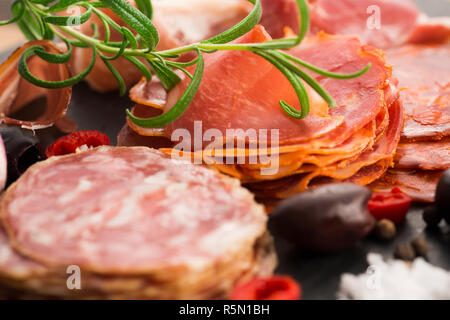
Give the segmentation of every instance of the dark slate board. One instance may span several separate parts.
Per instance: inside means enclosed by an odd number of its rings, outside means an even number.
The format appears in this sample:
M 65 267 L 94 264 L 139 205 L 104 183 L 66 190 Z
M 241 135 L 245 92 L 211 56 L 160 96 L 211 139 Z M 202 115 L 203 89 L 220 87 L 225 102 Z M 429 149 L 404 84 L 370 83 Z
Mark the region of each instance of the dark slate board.
M 425 235 L 429 243 L 430 249 L 428 257 L 429 262 L 450 271 L 450 228 L 443 223 L 440 229 L 434 230 L 425 229 L 425 225 L 422 219 L 423 206 L 415 205 L 410 211 L 406 222 L 399 227 L 398 235 L 393 242 L 381 242 L 372 238 L 366 239 L 353 248 L 329 254 L 302 253 L 297 251 L 289 245 L 280 240 L 276 242 L 279 264 L 276 273 L 291 275 L 302 284 L 304 299 L 335 299 L 339 284 L 340 276 L 344 273 L 351 273 L 356 274 L 364 272 L 367 268 L 366 257 L 369 252 L 381 253 L 386 259 L 392 258 L 396 244 L 407 242 L 420 235 Z M 78 123 L 80 130 L 98 130 L 107 134 L 111 139 L 112 144 L 116 144 L 116 137 L 125 120 L 125 110 L 133 105 L 127 97 L 119 97 L 117 92 L 102 94 L 91 91 L 86 84 L 82 83 L 74 87 L 72 99 L 68 115 Z M 443 0 L 415 0 L 419 5 L 431 15 L 450 15 L 450 3 Z M 61 134 L 54 129 L 47 129 L 40 133 L 45 142 L 50 143 Z M 0 55 L 1 62 L 5 59 L 8 54 L 4 53 Z

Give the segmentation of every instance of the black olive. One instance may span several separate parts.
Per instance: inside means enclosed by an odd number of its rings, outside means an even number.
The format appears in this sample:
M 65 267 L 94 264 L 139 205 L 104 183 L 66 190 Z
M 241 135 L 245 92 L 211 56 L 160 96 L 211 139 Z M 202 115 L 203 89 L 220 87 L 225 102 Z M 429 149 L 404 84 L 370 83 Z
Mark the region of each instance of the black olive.
M 347 248 L 369 234 L 375 225 L 375 220 L 370 214 L 367 205 L 372 193 L 368 188 L 352 184 L 344 183 L 330 185 L 299 194 L 280 203 L 269 218 L 269 228 L 274 235 L 284 239 L 305 250 L 320 251 L 333 251 Z
M 446 221 L 446 222 L 450 224 L 450 168 L 443 173 L 440 179 L 436 192 L 436 205 Z
M 32 165 L 37 162 L 45 159 L 45 154 L 44 149 L 40 143 L 38 138 L 34 135 L 32 131 L 13 126 L 1 125 L 0 127 L 0 131 L 5 147 L 8 163 L 7 176 L 8 174 L 7 185 L 11 184 L 16 180 Z

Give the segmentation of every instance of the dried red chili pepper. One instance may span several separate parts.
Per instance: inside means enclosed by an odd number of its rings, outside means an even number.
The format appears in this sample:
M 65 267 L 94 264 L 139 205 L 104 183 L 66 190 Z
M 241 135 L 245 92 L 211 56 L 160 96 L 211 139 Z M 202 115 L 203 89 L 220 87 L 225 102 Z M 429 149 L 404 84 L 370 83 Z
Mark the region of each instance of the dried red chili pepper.
M 369 200 L 368 205 L 370 213 L 378 220 L 387 219 L 397 224 L 398 224 L 405 220 L 407 214 L 410 207 L 412 201 L 411 197 L 404 193 L 398 188 L 394 188 L 391 192 L 386 192 L 374 193 L 371 199 Z
M 75 153 L 77 149 L 83 146 L 92 147 L 97 147 L 103 145 L 109 145 L 110 143 L 108 136 L 98 131 L 79 131 L 60 138 L 51 145 L 46 149 L 46 153 L 47 157 L 64 155 L 68 154 Z
M 274 276 L 270 278 L 257 278 L 241 285 L 235 287 L 230 298 L 232 300 L 299 300 L 301 297 L 301 287 L 296 281 L 289 277 Z

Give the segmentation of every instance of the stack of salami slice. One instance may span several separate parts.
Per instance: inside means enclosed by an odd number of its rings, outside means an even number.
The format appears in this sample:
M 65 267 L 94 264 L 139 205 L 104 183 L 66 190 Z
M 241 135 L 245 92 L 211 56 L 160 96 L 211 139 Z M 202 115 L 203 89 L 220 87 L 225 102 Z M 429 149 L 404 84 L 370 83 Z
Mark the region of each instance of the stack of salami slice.
M 278 69 L 260 57 L 248 52 L 221 52 L 208 55 L 205 61 L 205 72 L 201 86 L 189 108 L 179 119 L 164 128 L 156 129 L 147 129 L 136 126 L 130 120 L 119 136 L 119 143 L 126 145 L 141 144 L 146 142 L 141 136 L 149 136 L 148 145 L 155 143 L 154 136 L 162 136 L 170 140 L 180 139 L 180 132 L 189 132 L 189 148 L 177 146 L 163 150 L 173 155 L 179 151 L 195 159 L 200 159 L 227 174 L 238 178 L 264 200 L 285 198 L 309 187 L 331 182 L 350 181 L 365 185 L 382 176 L 392 162 L 399 139 L 403 123 L 403 109 L 399 99 L 395 80 L 381 52 L 369 46 L 361 46 L 358 39 L 345 36 L 331 36 L 320 33 L 289 53 L 323 69 L 339 73 L 354 73 L 371 63 L 372 67 L 366 74 L 356 79 L 344 80 L 329 79 L 311 73 L 336 101 L 337 107 L 331 109 L 317 94 L 310 90 L 311 114 L 302 120 L 291 118 L 280 108 L 279 101 L 283 100 L 297 108 L 301 108 L 294 90 Z M 158 84 L 141 82 L 132 91 L 131 97 L 136 103 L 134 114 L 140 116 L 152 114 L 152 109 L 159 108 L 166 112 L 171 108 L 186 88 L 190 81 L 187 77 L 165 97 L 163 90 L 157 88 Z M 262 27 L 257 27 L 237 42 L 262 42 L 271 39 Z M 216 147 L 211 148 L 212 137 L 198 136 L 198 123 L 203 133 L 210 129 L 224 138 L 213 140 Z M 278 130 L 279 146 L 274 148 L 271 140 L 274 130 Z M 234 136 L 231 146 L 228 133 L 230 129 L 244 134 Z M 253 131 L 259 133 L 258 140 L 254 142 L 248 133 Z M 264 169 L 278 165 L 278 170 L 269 174 Z M 246 161 L 239 162 L 239 155 L 246 155 Z M 271 157 L 273 163 L 265 163 L 267 154 Z M 250 163 L 251 155 L 257 158 L 256 163 Z M 228 161 L 211 161 L 211 157 Z M 267 136 L 261 134 L 262 130 L 267 130 Z
M 226 298 L 234 284 L 257 275 L 268 276 L 274 271 L 275 259 L 270 238 L 266 233 L 266 216 L 262 207 L 254 202 L 252 195 L 235 180 L 218 174 L 203 167 L 171 160 L 160 152 L 147 148 L 123 148 L 101 147 L 72 155 L 52 158 L 31 168 L 6 192 L 1 202 L 0 251 L 0 284 L 17 290 L 19 296 L 40 296 L 60 298 L 197 299 Z

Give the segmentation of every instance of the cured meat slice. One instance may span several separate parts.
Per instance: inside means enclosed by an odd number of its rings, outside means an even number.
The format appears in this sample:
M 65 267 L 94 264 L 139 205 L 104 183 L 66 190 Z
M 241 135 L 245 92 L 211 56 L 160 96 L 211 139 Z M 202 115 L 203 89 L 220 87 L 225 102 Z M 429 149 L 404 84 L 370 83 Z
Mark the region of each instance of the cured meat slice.
M 396 163 L 395 167 L 400 169 L 417 168 L 425 170 L 444 170 L 450 167 L 450 139 L 448 138 L 439 141 L 402 143 L 399 145 L 395 159 Z
M 52 53 L 62 53 L 51 41 L 31 41 L 15 51 L 0 67 L 0 122 L 20 126 L 31 129 L 39 129 L 52 126 L 54 123 L 65 116 L 70 100 L 72 88 L 52 89 L 46 89 L 35 86 L 23 79 L 18 72 L 18 66 L 19 60 L 25 50 L 32 46 L 40 46 Z M 38 56 L 33 56 L 27 60 L 29 69 L 32 74 L 41 79 L 48 81 L 61 81 L 70 77 L 70 73 L 66 64 L 51 64 L 41 60 Z M 44 100 L 42 104 L 44 107 L 42 112 L 36 115 L 31 119 L 20 118 L 18 114 L 26 108 L 31 103 L 41 98 Z
M 308 62 L 330 71 L 342 73 L 350 73 L 361 69 L 371 62 L 372 67 L 366 74 L 356 79 L 344 80 L 327 79 L 313 74 L 337 102 L 337 107 L 331 110 L 321 98 L 311 93 L 311 114 L 301 121 L 290 118 L 279 107 L 278 101 L 282 99 L 299 108 L 296 95 L 291 86 L 278 70 L 264 60 L 248 52 L 218 52 L 205 57 L 205 77 L 192 103 L 181 117 L 165 128 L 153 129 L 140 128 L 129 121 L 129 127 L 141 135 L 152 137 L 164 135 L 168 140 L 179 129 L 187 130 L 189 139 L 196 139 L 196 123 L 201 123 L 202 131 L 213 129 L 226 136 L 228 130 L 274 129 L 279 130 L 280 146 L 276 151 L 267 148 L 253 148 L 247 139 L 245 147 L 227 147 L 221 151 L 222 144 L 212 152 L 202 144 L 191 141 L 191 150 L 161 149 L 168 154 L 177 154 L 187 160 L 199 160 L 209 164 L 211 158 L 226 160 L 244 156 L 246 162 L 212 162 L 212 166 L 222 172 L 240 179 L 261 198 L 284 198 L 307 188 L 309 184 L 325 177 L 331 182 L 353 179 L 362 184 L 368 184 L 381 176 L 391 164 L 399 140 L 403 122 L 403 114 L 395 79 L 381 52 L 368 46 L 361 46 L 356 38 L 326 35 L 320 32 L 317 37 L 308 39 L 301 47 L 291 49 L 290 53 Z M 131 97 L 138 103 L 132 112 L 139 117 L 150 117 L 173 106 L 190 81 L 186 79 L 169 93 L 166 105 L 161 105 L 161 99 L 154 95 L 145 93 L 145 87 L 155 85 L 140 83 Z M 267 175 L 261 170 L 273 164 L 253 163 L 247 162 L 249 157 L 273 154 L 278 155 L 278 172 Z M 252 42 L 266 41 L 270 39 L 262 27 L 258 27 L 237 41 Z M 331 126 L 327 125 L 332 120 L 337 121 Z M 335 52 L 332 57 L 326 52 Z
M 245 18 L 251 9 L 251 4 L 244 0 L 228 0 L 217 2 L 206 0 L 190 0 L 187 6 L 185 0 L 153 0 L 153 4 L 155 17 L 154 22 L 160 36 L 160 41 L 156 50 L 172 49 L 179 46 L 204 40 L 226 30 Z M 85 79 L 94 90 L 102 92 L 110 91 L 119 88 L 117 82 L 103 62 L 99 58 L 92 71 Z M 128 87 L 135 84 L 142 78 L 142 73 L 123 57 L 110 62 L 121 74 Z M 74 48 L 71 63 L 74 73 L 78 73 L 86 69 L 90 62 L 92 53 L 90 49 Z M 106 34 L 101 20 L 94 14 L 89 21 L 80 26 L 80 31 L 91 36 L 93 32 L 91 25 L 95 23 L 99 32 L 99 38 L 103 40 Z M 101 9 L 117 23 L 123 27 L 123 21 L 109 9 Z M 111 41 L 121 41 L 121 36 L 116 30 L 111 29 Z M 134 0 L 128 0 L 131 4 L 135 5 Z
M 73 155 L 54 157 L 31 168 L 4 195 L 1 206 L 1 215 L 14 248 L 29 257 L 48 265 L 55 266 L 78 265 L 84 270 L 105 274 L 147 274 L 163 270 L 168 275 L 183 271 L 185 277 L 221 264 L 245 252 L 251 251 L 256 240 L 264 234 L 266 226 L 266 217 L 262 208 L 255 203 L 250 193 L 239 186 L 237 181 L 221 176 L 206 168 L 168 159 L 162 153 L 146 148 L 123 148 L 102 147 Z
M 343 143 L 335 147 L 324 144 L 318 139 L 309 144 L 305 143 L 297 145 L 278 147 L 278 164 L 280 168 L 277 174 L 267 175 L 261 175 L 261 167 L 265 167 L 260 163 L 251 164 L 248 157 L 274 153 L 270 150 L 265 150 L 248 148 L 244 149 L 218 149 L 211 152 L 200 151 L 195 153 L 181 152 L 165 147 L 160 150 L 170 155 L 175 151 L 180 157 L 185 156 L 189 159 L 194 159 L 199 163 L 203 162 L 212 163 L 220 171 L 246 182 L 250 182 L 254 180 L 270 180 L 277 179 L 295 172 L 312 172 L 314 168 L 305 171 L 308 162 L 318 167 L 325 167 L 345 159 L 349 160 L 360 155 L 366 149 L 370 149 L 385 133 L 389 120 L 388 108 L 385 106 L 373 122 L 354 134 Z M 141 134 L 148 133 L 152 136 L 145 137 L 134 133 L 127 127 L 121 131 L 121 140 L 131 146 L 137 143 L 155 147 L 160 140 L 170 144 L 169 140 L 158 137 L 159 133 L 153 129 L 142 129 L 137 131 Z M 156 110 L 142 105 L 136 105 L 134 114 L 141 117 L 155 116 L 148 110 Z M 229 163 L 222 157 L 245 157 L 245 164 L 235 164 L 241 162 L 233 161 L 234 164 L 221 165 L 220 163 Z M 129 123 L 130 127 L 134 129 L 133 123 Z
M 238 178 L 244 183 L 256 182 L 258 181 L 279 179 L 294 174 L 316 171 L 319 168 L 326 168 L 334 164 L 345 160 L 350 161 L 360 156 L 363 151 L 372 147 L 374 141 L 373 128 L 364 128 L 343 144 L 336 148 L 311 150 L 304 150 L 288 153 L 283 153 L 278 155 L 278 161 L 279 168 L 277 174 L 264 175 L 260 169 L 270 165 L 262 165 L 261 163 L 251 164 L 247 160 L 245 164 L 230 164 L 224 165 L 217 161 L 213 164 L 218 170 L 234 177 Z M 163 152 L 171 153 L 171 150 L 162 149 Z
M 398 101 L 389 109 L 390 119 L 389 126 L 386 133 L 375 146 L 371 150 L 367 150 L 354 160 L 343 160 L 338 163 L 328 167 L 322 168 L 316 168 L 310 172 L 301 171 L 291 179 L 280 187 L 272 187 L 266 188 L 272 184 L 266 184 L 264 188 L 257 187 L 257 193 L 258 197 L 262 197 L 266 196 L 273 198 L 284 199 L 296 193 L 306 190 L 311 184 L 316 186 L 325 183 L 334 183 L 338 182 L 349 181 L 361 184 L 368 184 L 379 178 L 388 168 L 392 162 L 397 145 L 400 138 L 403 120 L 403 112 L 400 101 Z M 254 185 L 250 184 L 250 189 L 254 190 Z M 272 186 L 277 186 L 276 181 Z M 330 178 L 324 180 L 323 177 Z M 314 180 L 320 180 L 315 183 Z
M 261 19 L 260 24 L 264 26 L 268 33 L 274 38 L 281 38 L 285 36 L 285 28 L 287 27 L 296 32 L 299 28 L 299 14 L 297 4 L 295 0 L 262 0 L 261 2 L 263 9 L 263 14 Z
M 403 133 L 403 139 L 410 140 L 437 140 L 443 137 L 450 135 L 450 44 L 437 44 L 433 45 L 411 45 L 389 50 L 387 53 L 387 58 L 388 62 L 394 65 L 394 75 L 399 79 L 399 86 L 405 88 L 401 93 L 405 110 L 406 118 L 405 127 Z
M 404 192 L 410 195 L 414 200 L 422 202 L 433 202 L 435 197 L 436 186 L 443 172 L 439 170 L 434 171 L 412 170 L 408 170 L 390 169 L 381 179 L 370 185 L 371 189 L 378 192 L 390 191 L 394 187 L 399 187 Z
M 326 135 L 325 145 L 331 142 L 341 143 L 370 122 L 382 109 L 384 98 L 384 92 L 390 77 L 390 69 L 385 66 L 384 60 L 377 51 L 367 48 L 361 48 L 357 39 L 322 35 L 292 52 L 310 63 L 338 72 L 354 72 L 363 68 L 370 62 L 374 65 L 369 72 L 356 80 L 318 79 L 337 101 L 337 107 L 329 111 L 326 103 L 311 92 L 311 114 L 301 121 L 291 118 L 284 113 L 277 102 L 281 99 L 298 108 L 298 99 L 290 84 L 276 68 L 263 59 L 248 52 L 220 52 L 206 56 L 204 79 L 196 96 L 186 112 L 178 119 L 166 127 L 166 136 L 170 138 L 175 129 L 182 128 L 189 131 L 193 137 L 195 121 L 202 121 L 202 130 L 217 129 L 225 138 L 227 129 L 279 130 L 280 145 L 291 145 L 310 141 Z M 168 100 L 165 111 L 171 108 L 191 81 L 187 78 L 169 93 Z M 260 26 L 239 40 L 239 42 L 251 42 L 266 41 L 271 39 Z M 336 137 L 327 134 L 341 126 L 338 136 L 341 141 L 335 141 Z M 337 56 L 332 60 L 326 52 L 336 52 Z
M 317 77 L 320 83 L 336 101 L 337 107 L 330 110 L 330 116 L 341 116 L 345 118 L 343 125 L 325 137 L 323 143 L 328 147 L 341 144 L 353 134 L 371 122 L 382 110 L 383 105 L 390 106 L 397 98 L 396 80 L 392 78 L 392 71 L 384 59 L 383 53 L 370 47 L 361 45 L 358 39 L 350 37 L 334 36 L 319 33 L 317 37 L 289 51 L 293 55 L 323 69 L 339 73 L 352 73 L 365 67 L 369 63 L 373 64 L 371 69 L 365 74 L 358 78 L 343 80 L 329 78 Z M 328 52 L 336 53 L 330 56 Z
M 354 35 L 358 36 L 362 43 L 369 44 L 379 48 L 388 48 L 406 42 L 413 31 L 419 19 L 420 15 L 419 11 L 412 1 L 407 0 L 310 0 L 310 9 L 312 28 L 319 31 L 321 30 L 333 34 Z
M 218 52 L 205 57 L 205 70 L 203 80 L 193 101 L 187 110 L 179 119 L 167 126 L 166 131 L 166 136 L 170 137 L 176 129 L 182 128 L 194 133 L 194 121 L 202 121 L 203 130 L 218 129 L 225 138 L 227 129 L 241 129 L 245 131 L 252 129 L 280 130 L 279 134 L 280 144 L 291 144 L 312 139 L 321 136 L 334 129 L 342 123 L 343 117 L 320 116 L 313 113 L 301 122 L 286 115 L 279 106 L 279 100 L 281 99 L 299 108 L 297 96 L 289 83 L 281 73 L 272 65 L 260 57 L 245 51 L 233 51 L 231 52 Z M 241 43 L 264 42 L 271 39 L 262 27 L 258 26 L 252 31 L 241 38 L 236 42 Z M 187 77 L 169 93 L 168 101 L 165 111 L 171 108 L 185 90 L 190 81 Z M 319 100 L 314 107 L 322 109 L 324 102 Z
M 188 6 L 185 0 L 153 0 L 155 24 L 159 30 L 165 30 L 163 35 L 175 43 L 174 47 L 197 42 L 214 36 L 232 27 L 247 16 L 253 7 L 251 3 L 246 0 L 225 0 L 221 1 L 199 0 L 189 0 Z

